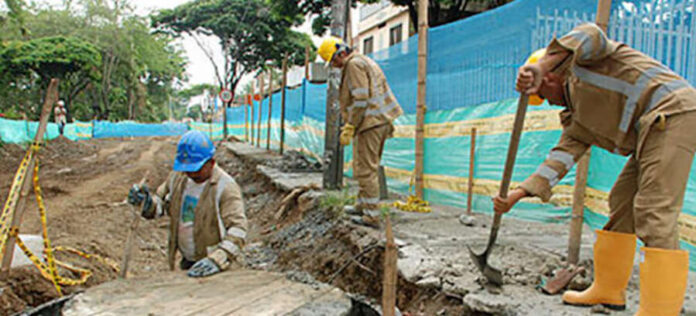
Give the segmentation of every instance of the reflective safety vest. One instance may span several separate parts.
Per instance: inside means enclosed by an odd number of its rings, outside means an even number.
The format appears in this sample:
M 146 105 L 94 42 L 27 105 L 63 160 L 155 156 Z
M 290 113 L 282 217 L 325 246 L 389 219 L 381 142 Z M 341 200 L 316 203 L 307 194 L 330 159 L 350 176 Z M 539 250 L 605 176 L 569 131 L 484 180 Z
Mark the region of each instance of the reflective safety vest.
M 373 60 L 361 54 L 354 52 L 347 59 L 342 72 L 342 79 L 339 94 L 339 99 L 343 121 L 356 127 L 356 134 L 373 127 L 390 123 L 404 113 L 391 90 L 381 69 Z
M 563 132 L 559 142 L 536 172 L 521 185 L 525 190 L 545 200 L 549 200 L 551 188 L 559 182 L 592 144 L 620 155 L 640 155 L 642 144 L 653 125 L 659 118 L 688 111 L 696 110 L 696 90 L 685 80 L 657 61 L 640 52 L 625 45 L 608 39 L 603 31 L 594 24 L 585 24 L 577 27 L 561 38 L 552 40 L 547 49 L 547 55 L 567 50 L 572 54 L 559 69 L 566 78 L 565 94 L 567 107 L 561 114 Z

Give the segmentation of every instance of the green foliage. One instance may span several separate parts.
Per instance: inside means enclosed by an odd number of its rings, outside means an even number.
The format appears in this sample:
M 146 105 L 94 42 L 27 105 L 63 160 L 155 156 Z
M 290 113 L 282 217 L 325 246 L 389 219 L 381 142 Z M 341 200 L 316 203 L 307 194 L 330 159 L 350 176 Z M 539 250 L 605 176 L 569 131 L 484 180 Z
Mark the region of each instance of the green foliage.
M 152 17 L 152 24 L 159 32 L 179 36 L 185 34 L 193 36 L 210 35 L 217 37 L 220 42 L 225 62 L 221 65 L 215 65 L 219 86 L 235 91 L 238 83 L 244 75 L 256 70 L 266 68 L 269 61 L 274 68 L 279 65 L 285 53 L 289 53 L 292 64 L 303 64 L 305 45 L 314 48 L 309 35 L 296 32 L 290 29 L 300 17 L 278 13 L 283 11 L 270 6 L 268 0 L 195 0 L 169 10 L 162 10 Z
M 172 96 L 175 92 L 175 85 L 185 80 L 184 72 L 186 61 L 180 48 L 173 45 L 173 38 L 164 34 L 155 34 L 151 32 L 149 19 L 134 15 L 127 1 L 80 0 L 64 2 L 65 7 L 31 5 L 23 8 L 23 24 L 29 31 L 25 37 L 18 24 L 12 19 L 6 21 L 5 28 L 0 36 L 0 50 L 8 54 L 0 54 L 0 110 L 4 113 L 11 110 L 26 113 L 30 119 L 37 119 L 46 78 L 57 77 L 61 79 L 60 96 L 67 103 L 68 115 L 80 120 L 89 120 L 94 118 L 114 120 L 135 119 L 141 121 L 160 121 L 169 117 Z
M 355 197 L 348 193 L 348 187 L 340 191 L 327 191 L 326 194 L 321 197 L 319 203 L 320 207 L 327 210 L 332 216 L 332 218 L 339 218 L 343 216 L 344 208 L 347 205 L 353 205 L 355 202 Z
M 65 79 L 70 73 L 83 72 L 94 79 L 98 77 L 96 69 L 101 63 L 101 57 L 95 46 L 78 38 L 57 36 L 41 38 L 24 42 L 20 41 L 13 41 L 6 45 L 0 53 L 2 60 L 9 62 L 5 66 L 9 66 L 11 72 L 26 74 L 32 71 L 47 82 L 42 82 L 46 87 L 51 78 Z
M 499 6 L 512 1 L 513 0 L 429 0 L 429 25 L 433 27 L 453 22 Z M 325 34 L 331 23 L 331 0 L 271 0 L 275 5 L 280 14 L 303 17 L 308 15 L 312 17 L 312 30 L 315 35 L 320 36 Z M 389 0 L 395 5 L 408 7 L 413 29 L 417 29 L 417 6 L 418 0 Z M 354 8 L 358 2 L 365 4 L 369 4 L 381 2 L 381 0 L 351 0 L 351 4 Z M 305 21 L 302 18 L 294 20 L 296 24 L 300 24 Z

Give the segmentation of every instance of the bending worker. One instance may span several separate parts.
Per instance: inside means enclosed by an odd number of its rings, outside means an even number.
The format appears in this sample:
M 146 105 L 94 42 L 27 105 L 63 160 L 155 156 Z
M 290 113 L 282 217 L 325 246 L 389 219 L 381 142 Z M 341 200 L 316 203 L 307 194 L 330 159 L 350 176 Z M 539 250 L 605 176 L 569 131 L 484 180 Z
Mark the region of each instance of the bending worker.
M 402 109 L 393 94 L 380 67 L 371 59 L 354 51 L 340 39 L 331 37 L 323 41 L 318 50 L 318 55 L 333 67 L 342 69 L 342 76 L 339 94 L 339 100 L 342 118 L 345 123 L 341 129 L 340 140 L 341 145 L 348 146 L 354 138 L 354 147 L 353 164 L 354 178 L 359 182 L 359 191 L 355 206 L 346 210 L 348 214 L 355 215 L 352 220 L 360 224 L 376 227 L 380 227 L 378 206 L 379 200 L 379 188 L 378 171 L 385 141 L 392 136 L 394 130 L 393 121 L 403 113 Z
M 594 24 L 584 24 L 559 39 L 554 39 L 544 51 L 535 53 L 519 71 L 516 85 L 517 91 L 538 95 L 537 104 L 544 98 L 551 104 L 565 107 L 560 114 L 563 130 L 560 140 L 540 167 L 505 199 L 499 197 L 494 199 L 496 212 L 506 212 L 520 199 L 527 196 L 537 196 L 547 203 L 552 189 L 593 144 L 617 154 L 630 157 L 609 195 L 610 219 L 602 230 L 598 230 L 594 251 L 594 281 L 590 288 L 582 292 L 566 291 L 563 296 L 564 303 L 576 305 L 602 304 L 618 310 L 625 308 L 624 292 L 632 272 L 637 235 L 645 245 L 640 251 L 640 303 L 638 315 L 679 315 L 687 286 L 688 252 L 679 249 L 678 221 L 696 145 L 696 111 L 696 90 L 683 79 L 655 60 L 624 44 L 609 40 L 603 31 Z
M 166 181 L 160 185 L 155 194 L 151 194 L 145 186 L 141 187 L 134 185 L 129 194 L 128 202 L 135 205 L 142 203 L 142 216 L 150 219 L 168 214 L 170 218 L 170 231 L 168 245 L 168 257 L 170 269 L 174 269 L 175 256 L 178 249 L 181 253 L 180 269 L 188 271 L 189 277 L 203 277 L 217 273 L 242 260 L 242 250 L 246 240 L 247 222 L 240 188 L 232 177 L 216 165 L 214 158 L 215 148 L 208 136 L 198 131 L 190 131 L 183 135 L 178 144 L 176 157 L 173 168 Z

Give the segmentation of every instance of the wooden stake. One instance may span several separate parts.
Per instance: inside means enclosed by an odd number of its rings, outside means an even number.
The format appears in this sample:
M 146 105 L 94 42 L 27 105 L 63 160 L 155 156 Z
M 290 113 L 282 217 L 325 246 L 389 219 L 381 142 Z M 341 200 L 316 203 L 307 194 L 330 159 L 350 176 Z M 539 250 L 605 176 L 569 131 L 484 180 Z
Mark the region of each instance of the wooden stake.
M 119 275 L 120 278 L 126 278 L 130 260 L 132 252 L 132 245 L 136 236 L 137 228 L 141 219 L 141 214 L 136 210 L 134 206 L 129 204 L 129 206 L 133 214 L 133 219 L 128 233 L 123 256 L 121 268 Z M 144 176 L 138 184 L 139 188 L 143 187 L 146 183 L 149 172 L 150 171 L 146 171 Z
M 476 128 L 472 128 L 471 133 L 470 155 L 469 160 L 470 160 L 469 167 L 468 187 L 467 200 L 467 214 L 470 215 L 472 214 L 472 206 L 473 188 L 475 160 L 475 152 L 476 134 L 477 132 Z
M 568 251 L 568 262 L 572 264 L 577 264 L 579 259 L 582 232 L 584 217 L 584 200 L 586 189 L 587 178 L 589 167 L 590 150 L 581 158 L 576 170 L 576 176 L 573 196 L 572 215 L 570 226 L 569 244 Z
M 418 198 L 423 198 L 424 180 L 423 182 L 424 158 L 424 119 L 427 108 L 426 107 L 427 56 L 428 36 L 428 1 L 418 1 L 418 18 L 419 28 L 418 32 L 419 36 L 418 43 L 418 79 L 417 102 L 417 113 L 415 151 L 415 166 L 416 194 Z
M 247 142 L 249 141 L 249 137 L 248 132 L 249 132 L 248 127 L 249 127 L 248 122 L 248 117 L 249 105 L 247 102 L 247 101 L 251 101 L 252 96 L 251 95 L 247 95 L 247 97 L 244 102 L 245 123 L 244 133 L 245 137 L 245 141 Z
M 282 70 L 283 74 L 282 81 L 281 104 L 281 117 L 280 140 L 280 147 L 279 151 L 282 156 L 284 151 L 285 131 L 285 115 L 286 97 L 287 75 L 287 71 L 288 55 L 289 54 L 285 53 L 282 65 Z
M 389 214 L 387 213 L 385 217 L 386 223 L 386 239 L 384 259 L 383 291 L 382 302 L 382 311 L 384 316 L 394 316 L 396 307 L 397 277 L 397 247 L 395 243 Z
M 572 216 L 570 226 L 570 230 L 568 252 L 568 263 L 577 264 L 580 253 L 581 240 L 584 217 L 584 201 L 586 189 L 587 177 L 589 169 L 590 157 L 590 149 L 579 161 L 576 170 L 576 176 L 573 197 L 573 201 Z M 598 0 L 597 13 L 595 23 L 606 33 L 610 16 L 611 0 Z
M 305 79 L 307 80 L 311 79 L 309 77 L 309 72 L 310 48 L 311 47 L 307 46 L 305 48 Z
M 256 91 L 254 90 L 251 101 L 250 108 L 251 113 L 250 114 L 250 121 L 249 119 L 250 124 L 249 128 L 250 132 L 250 142 L 253 147 L 254 143 L 254 134 L 255 136 L 254 129 L 254 123 L 255 113 L 254 100 L 256 95 Z M 257 84 L 258 86 L 258 82 L 257 80 Z
M 27 198 L 32 187 L 33 182 L 31 176 L 33 173 L 36 162 L 36 155 L 29 162 L 22 180 L 20 195 L 17 202 L 16 207 L 12 215 L 12 219 L 10 228 L 20 228 Z M 58 79 L 52 79 L 48 87 L 42 108 L 38 129 L 34 137 L 34 143 L 42 143 L 50 115 L 54 105 L 58 99 Z M 7 277 L 12 263 L 16 239 L 14 236 L 8 236 L 5 244 L 5 248 L 0 250 L 3 252 L 2 261 L 2 268 L 0 274 L 4 280 Z
M 269 71 L 269 107 L 268 111 L 267 132 L 267 140 L 266 144 L 267 150 L 270 150 L 271 132 L 272 110 L 272 97 L 274 92 L 273 87 L 273 71 L 271 68 Z
M 263 102 L 265 98 L 264 87 L 264 80 L 263 75 L 261 75 L 259 80 L 260 84 L 260 91 L 261 97 L 260 97 L 258 114 L 257 131 L 257 135 L 256 146 L 260 148 L 260 136 L 261 130 L 260 130 L 262 119 L 262 108 Z

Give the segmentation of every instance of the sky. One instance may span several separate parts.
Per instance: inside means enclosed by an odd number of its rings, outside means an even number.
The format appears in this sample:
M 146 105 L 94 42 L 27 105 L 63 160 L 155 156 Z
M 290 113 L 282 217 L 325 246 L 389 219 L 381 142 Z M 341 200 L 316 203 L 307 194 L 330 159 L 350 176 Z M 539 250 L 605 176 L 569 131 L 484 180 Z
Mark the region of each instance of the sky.
M 186 86 L 202 83 L 208 83 L 215 84 L 216 82 L 214 71 L 212 64 L 201 49 L 192 38 L 185 37 L 176 41 L 185 50 L 188 60 L 187 73 L 189 80 Z M 135 6 L 136 14 L 141 15 L 146 15 L 155 10 L 175 7 L 192 0 L 135 0 L 130 2 Z M 202 42 L 215 53 L 215 58 L 217 63 L 221 63 L 222 59 L 220 46 L 217 40 L 212 37 L 208 37 Z M 298 31 L 311 34 L 311 22 L 308 21 L 300 27 L 294 28 Z M 242 79 L 238 87 L 242 87 L 252 78 L 248 75 Z M 318 47 L 321 42 L 321 37 L 312 36 L 314 44 Z M 354 29 L 353 34 L 357 34 Z
M 185 52 L 188 62 L 186 71 L 189 82 L 183 84 L 184 87 L 202 83 L 216 84 L 215 72 L 212 64 L 201 48 L 196 44 L 195 40 L 187 36 L 185 36 L 175 41 Z M 180 5 L 194 0 L 130 0 L 129 3 L 134 7 L 136 15 L 147 16 L 152 12 L 161 9 L 173 8 Z M 216 63 L 221 64 L 222 60 L 221 48 L 217 39 L 213 37 L 201 37 L 203 45 L 213 52 Z M 50 6 L 62 6 L 64 0 L 35 0 L 34 2 L 38 4 L 46 4 Z M 294 29 L 311 35 L 311 21 L 308 21 L 304 24 Z M 253 79 L 248 75 L 241 80 L 238 88 L 243 87 L 248 81 Z M 312 39 L 316 47 L 320 45 L 322 38 L 312 35 Z M 353 8 L 352 17 L 352 21 L 357 21 L 357 10 Z M 357 34 L 357 27 L 354 23 L 352 34 Z M 5 9 L 2 4 L 0 9 Z

